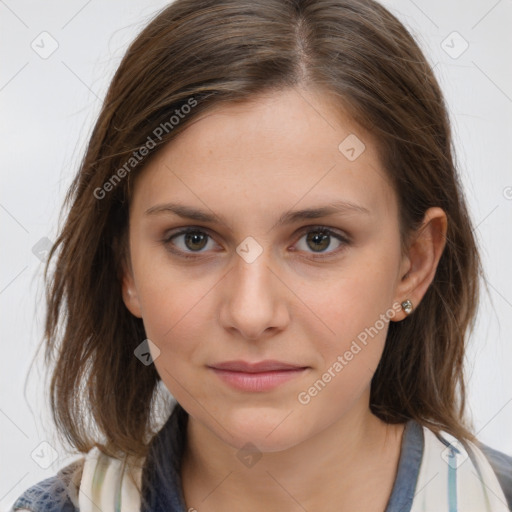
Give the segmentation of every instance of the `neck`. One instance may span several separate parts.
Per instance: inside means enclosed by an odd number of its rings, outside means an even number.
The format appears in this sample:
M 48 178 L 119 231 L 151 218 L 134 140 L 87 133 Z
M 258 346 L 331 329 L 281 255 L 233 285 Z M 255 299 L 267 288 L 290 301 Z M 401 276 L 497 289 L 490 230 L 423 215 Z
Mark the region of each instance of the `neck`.
M 187 429 L 187 442 L 182 463 L 182 482 L 186 505 L 202 512 L 235 509 L 251 512 L 265 508 L 272 510 L 320 510 L 326 511 L 384 510 L 392 490 L 400 454 L 400 444 L 404 425 L 389 425 L 378 419 L 367 407 L 341 418 L 327 428 L 307 438 L 299 444 L 285 450 L 265 453 L 254 463 L 243 464 L 238 457 L 240 450 L 227 444 L 206 427 L 190 416 Z

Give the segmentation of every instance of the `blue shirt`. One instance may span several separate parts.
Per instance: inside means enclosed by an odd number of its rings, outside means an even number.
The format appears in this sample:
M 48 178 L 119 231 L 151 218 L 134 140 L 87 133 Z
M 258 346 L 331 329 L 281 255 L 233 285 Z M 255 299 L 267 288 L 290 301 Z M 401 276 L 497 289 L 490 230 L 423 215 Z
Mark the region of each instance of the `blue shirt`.
M 178 403 L 166 423 L 152 440 L 142 473 L 142 494 L 147 502 L 147 506 L 142 505 L 141 512 L 187 512 L 182 491 L 180 469 L 186 438 L 186 427 L 189 416 Z M 409 512 L 411 508 L 424 447 L 423 427 L 412 418 L 406 424 L 403 435 L 396 479 L 385 512 Z M 15 502 L 10 512 L 23 507 L 36 512 L 79 512 L 68 495 L 68 485 L 71 474 L 85 459 L 80 459 L 65 467 L 54 476 L 40 482 L 26 490 Z M 477 443 L 491 465 L 507 499 L 508 507 L 512 512 L 512 457 L 481 443 Z M 157 471 L 155 461 L 159 464 L 163 471 Z

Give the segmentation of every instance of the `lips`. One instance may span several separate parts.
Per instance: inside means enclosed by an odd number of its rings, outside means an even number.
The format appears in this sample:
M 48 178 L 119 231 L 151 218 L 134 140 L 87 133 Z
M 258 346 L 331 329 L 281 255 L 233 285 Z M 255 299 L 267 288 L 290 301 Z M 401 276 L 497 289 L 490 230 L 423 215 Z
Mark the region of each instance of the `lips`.
M 212 368 L 237 372 L 252 373 L 256 373 L 276 371 L 297 370 L 307 368 L 304 366 L 291 364 L 274 360 L 268 360 L 252 363 L 240 360 L 235 361 L 230 361 L 218 363 L 209 366 Z
M 209 368 L 226 384 L 230 387 L 238 391 L 249 392 L 264 392 L 273 390 L 275 388 L 303 375 L 310 368 L 302 366 L 273 360 L 266 360 L 258 362 L 251 363 L 244 361 L 229 361 L 210 365 Z

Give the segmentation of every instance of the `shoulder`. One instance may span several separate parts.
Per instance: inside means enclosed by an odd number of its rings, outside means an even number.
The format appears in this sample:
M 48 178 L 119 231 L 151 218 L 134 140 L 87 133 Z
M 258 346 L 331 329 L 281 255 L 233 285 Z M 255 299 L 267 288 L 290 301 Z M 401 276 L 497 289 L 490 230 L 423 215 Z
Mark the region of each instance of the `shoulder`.
M 423 451 L 415 487 L 416 491 L 412 496 L 413 510 L 451 510 L 455 503 L 459 510 L 484 510 L 496 512 L 512 512 L 512 458 L 506 454 L 490 448 L 477 440 L 459 439 L 445 431 L 433 430 L 423 424 Z M 435 484 L 428 484 L 435 479 Z
M 482 443 L 479 443 L 479 447 L 490 464 L 496 475 L 506 497 L 509 509 L 512 510 L 512 456 L 506 454 Z
M 78 490 L 82 474 L 84 459 L 83 457 L 60 469 L 57 474 L 53 476 L 35 484 L 23 492 L 14 503 L 9 512 L 28 510 L 32 512 L 78 512 Z

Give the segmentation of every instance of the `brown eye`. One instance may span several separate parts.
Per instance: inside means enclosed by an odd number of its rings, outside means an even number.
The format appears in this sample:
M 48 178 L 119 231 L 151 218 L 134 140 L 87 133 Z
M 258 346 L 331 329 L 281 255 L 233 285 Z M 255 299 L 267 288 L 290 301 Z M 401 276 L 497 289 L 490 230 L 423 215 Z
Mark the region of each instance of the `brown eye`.
M 207 241 L 208 235 L 200 232 L 189 232 L 184 235 L 184 242 L 187 248 L 193 250 L 200 250 L 205 247 Z
M 208 242 L 212 240 L 209 234 L 204 231 L 195 228 L 193 229 L 185 229 L 167 236 L 163 241 L 164 245 L 172 252 L 181 255 L 186 258 L 195 256 L 189 256 L 189 254 L 196 253 L 201 254 L 208 251 L 206 250 L 202 250 L 208 247 Z
M 305 236 L 302 236 L 297 245 L 298 249 L 299 250 L 311 253 L 317 253 L 318 257 L 329 256 L 336 254 L 339 248 L 349 244 L 349 240 L 340 234 L 324 227 L 317 227 L 313 229 L 309 228 L 305 233 Z
M 314 258 L 322 258 L 336 255 L 344 246 L 349 245 L 350 241 L 348 238 L 326 227 L 308 227 L 303 230 L 304 235 L 299 240 L 295 246 L 299 246 L 297 250 L 308 253 Z M 169 251 L 185 259 L 198 257 L 208 253 L 216 244 L 210 234 L 201 229 L 195 228 L 187 228 L 177 232 L 170 234 L 161 241 Z M 209 246 L 209 241 L 213 244 Z
M 309 247 L 313 248 L 314 251 L 322 251 L 328 248 L 330 244 L 331 239 L 330 235 L 323 232 L 311 232 L 306 236 L 306 241 Z

